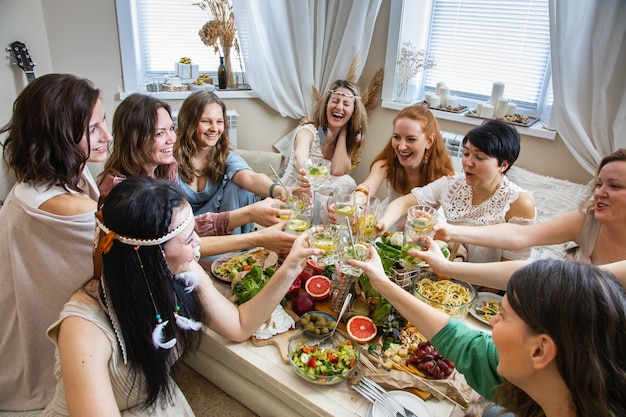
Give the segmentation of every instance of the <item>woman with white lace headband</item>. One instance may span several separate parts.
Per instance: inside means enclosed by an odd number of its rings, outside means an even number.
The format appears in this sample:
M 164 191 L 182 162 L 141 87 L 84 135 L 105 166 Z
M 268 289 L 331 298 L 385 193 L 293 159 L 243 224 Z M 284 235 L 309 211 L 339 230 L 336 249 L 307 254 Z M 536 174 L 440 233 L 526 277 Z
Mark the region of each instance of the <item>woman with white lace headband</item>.
M 194 213 L 175 183 L 165 180 L 158 180 L 145 176 L 133 176 L 114 187 L 96 216 L 96 223 L 100 232 L 96 252 L 102 255 L 102 275 L 90 281 L 70 298 L 60 315 L 59 320 L 48 329 L 48 335 L 57 346 L 55 373 L 58 381 L 55 397 L 41 416 L 89 415 L 94 416 L 194 416 L 192 411 L 180 390 L 170 376 L 170 368 L 180 357 L 197 350 L 200 340 L 202 323 L 232 341 L 245 341 L 269 317 L 302 269 L 302 265 L 308 257 L 322 251 L 308 248 L 305 234 L 296 240 L 290 254 L 259 294 L 249 301 L 237 307 L 219 292 L 196 260 L 200 241 L 194 230 Z

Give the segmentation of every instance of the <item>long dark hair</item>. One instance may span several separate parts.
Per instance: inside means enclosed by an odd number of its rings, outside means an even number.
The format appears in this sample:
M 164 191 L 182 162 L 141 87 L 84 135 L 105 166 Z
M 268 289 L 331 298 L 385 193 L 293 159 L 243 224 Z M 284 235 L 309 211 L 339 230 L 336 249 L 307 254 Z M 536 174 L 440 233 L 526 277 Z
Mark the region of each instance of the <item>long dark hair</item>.
M 626 293 L 613 274 L 592 265 L 585 265 L 574 261 L 556 260 L 538 260 L 515 272 L 508 283 L 507 297 L 512 309 L 536 334 L 547 334 L 555 341 L 557 349 L 556 365 L 573 398 L 577 416 L 604 416 L 617 417 L 626 415 L 626 307 Z M 499 404 L 505 404 L 519 417 L 543 415 L 539 405 L 520 389 L 507 382 L 501 388 L 497 398 Z
M 180 306 L 180 315 L 202 321 L 202 309 L 196 292 L 185 293 L 183 283 L 173 278 L 162 253 L 162 246 L 139 246 L 136 251 L 133 246 L 114 240 L 110 251 L 103 255 L 103 276 L 107 291 L 107 304 L 115 311 L 120 327 L 133 377 L 132 385 L 146 383 L 147 396 L 143 404 L 146 408 L 156 404 L 160 400 L 163 404 L 171 402 L 172 384 L 169 371 L 177 353 L 183 355 L 198 348 L 200 340 L 200 332 L 182 330 L 175 325 L 174 311 L 176 306 Z M 169 230 L 174 210 L 183 207 L 186 201 L 182 193 L 175 184 L 167 180 L 158 180 L 145 176 L 132 176 L 114 187 L 104 202 L 102 209 L 103 222 L 111 230 L 120 235 L 140 239 L 154 239 L 164 236 Z M 165 341 L 175 337 L 178 342 L 172 350 L 154 348 L 152 335 L 156 322 L 154 302 L 163 321 L 170 320 L 164 331 Z
M 396 116 L 393 121 L 393 126 L 400 119 L 406 118 L 420 123 L 423 132 L 426 137 L 435 136 L 429 151 L 428 162 L 421 164 L 420 169 L 421 176 L 423 181 L 419 184 L 409 184 L 405 168 L 398 162 L 391 138 L 385 147 L 375 158 L 371 165 L 380 160 L 384 161 L 387 171 L 386 179 L 397 193 L 402 195 L 407 194 L 415 187 L 421 187 L 443 176 L 454 175 L 454 170 L 436 119 L 432 113 L 426 106 L 420 105 L 414 105 L 403 108 Z
M 177 121 L 177 141 L 174 147 L 175 157 L 179 164 L 179 176 L 185 183 L 190 184 L 194 177 L 191 161 L 191 157 L 197 150 L 196 138 L 198 125 L 206 105 L 215 103 L 221 106 L 224 122 L 224 129 L 222 135 L 207 156 L 208 162 L 207 166 L 209 179 L 216 184 L 223 176 L 230 149 L 229 130 L 225 103 L 215 94 L 211 92 L 198 91 L 187 97 L 179 110 Z
M 100 91 L 94 87 L 91 81 L 68 74 L 47 74 L 36 79 L 27 85 L 14 102 L 12 119 L 0 129 L 0 134 L 8 133 L 3 145 L 4 151 L 3 158 L 7 166 L 14 170 L 18 182 L 29 182 L 51 186 L 59 185 L 72 190 L 80 192 L 81 175 L 89 156 L 77 146 L 86 134 L 88 153 L 90 149 L 88 126 L 95 106 L 100 96 Z
M 171 107 L 165 102 L 148 95 L 136 93 L 124 99 L 118 106 L 114 114 L 112 126 L 113 148 L 110 156 L 105 164 L 103 172 L 99 179 L 105 178 L 105 174 L 115 170 L 126 177 L 151 174 L 145 171 L 145 166 L 152 161 L 152 151 L 155 139 L 155 134 L 158 122 L 158 109 L 163 108 L 171 115 Z M 156 178 L 168 178 L 169 166 L 161 165 L 156 168 L 155 173 Z

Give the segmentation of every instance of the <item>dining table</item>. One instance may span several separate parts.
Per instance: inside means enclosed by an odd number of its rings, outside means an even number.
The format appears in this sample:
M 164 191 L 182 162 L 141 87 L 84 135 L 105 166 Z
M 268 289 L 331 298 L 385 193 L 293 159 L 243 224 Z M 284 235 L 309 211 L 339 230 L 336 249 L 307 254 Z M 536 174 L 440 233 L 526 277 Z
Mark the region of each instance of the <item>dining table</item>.
M 305 380 L 296 374 L 289 363 L 283 360 L 284 352 L 270 341 L 263 345 L 253 342 L 252 338 L 240 343 L 230 341 L 205 326 L 198 351 L 185 359 L 185 363 L 198 373 L 235 399 L 260 416 L 284 417 L 304 416 L 345 417 L 371 417 L 371 403 L 351 388 L 346 381 L 331 385 L 317 385 Z M 458 406 L 445 399 L 439 400 L 434 397 L 425 401 L 434 417 L 449 417 Z M 489 333 L 491 327 L 468 315 L 464 320 L 469 326 Z M 213 284 L 228 298 L 231 294 L 230 284 L 213 277 Z M 288 331 L 296 334 L 299 330 L 293 329 Z

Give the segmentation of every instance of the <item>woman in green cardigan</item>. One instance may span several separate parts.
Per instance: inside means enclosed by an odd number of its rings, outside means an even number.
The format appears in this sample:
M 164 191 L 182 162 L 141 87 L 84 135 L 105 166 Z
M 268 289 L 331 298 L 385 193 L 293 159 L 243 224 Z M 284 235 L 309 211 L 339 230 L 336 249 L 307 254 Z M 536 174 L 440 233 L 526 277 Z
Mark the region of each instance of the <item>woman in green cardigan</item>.
M 507 292 L 502 301 L 501 313 L 492 319 L 492 336 L 468 327 L 463 323 L 424 303 L 389 280 L 385 274 L 377 252 L 372 248 L 368 262 L 348 261 L 353 265 L 363 269 L 370 279 L 372 286 L 408 320 L 427 337 L 440 353 L 454 362 L 469 384 L 480 394 L 494 401 L 519 417 L 542 416 L 557 417 L 609 416 L 614 417 L 626 415 L 626 360 L 623 355 L 626 350 L 626 291 L 612 273 L 593 266 L 571 261 L 548 259 L 536 261 L 516 271 L 508 282 Z

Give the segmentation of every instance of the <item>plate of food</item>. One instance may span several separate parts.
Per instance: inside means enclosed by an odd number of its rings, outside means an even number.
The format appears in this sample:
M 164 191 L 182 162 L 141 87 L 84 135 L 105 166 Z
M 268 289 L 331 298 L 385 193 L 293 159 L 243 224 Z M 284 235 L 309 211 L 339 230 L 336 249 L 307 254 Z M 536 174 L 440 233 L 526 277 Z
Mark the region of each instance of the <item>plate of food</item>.
M 241 252 L 232 252 L 221 256 L 211 263 L 211 271 L 214 276 L 219 279 L 226 282 L 231 282 L 239 273 L 249 271 L 255 265 L 264 266 L 263 259 L 253 251 Z
M 489 292 L 478 292 L 476 298 L 474 307 L 469 312 L 473 317 L 482 322 L 489 325 L 492 318 L 499 313 L 502 296 Z

